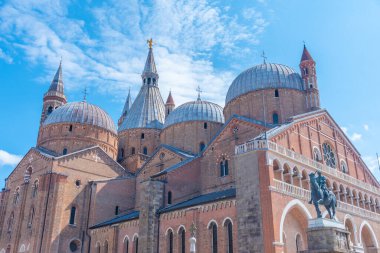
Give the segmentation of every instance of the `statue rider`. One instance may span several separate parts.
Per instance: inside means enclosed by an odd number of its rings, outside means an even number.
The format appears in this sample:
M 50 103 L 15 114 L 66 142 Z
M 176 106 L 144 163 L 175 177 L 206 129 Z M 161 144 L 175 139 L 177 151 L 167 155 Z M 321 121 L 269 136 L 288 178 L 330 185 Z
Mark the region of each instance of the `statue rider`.
M 316 177 L 316 181 L 318 185 L 322 191 L 323 193 L 322 200 L 329 197 L 329 191 L 326 185 L 326 177 L 322 175 L 321 171 L 316 171 L 316 173 L 318 176 Z M 309 203 L 310 205 L 312 202 L 312 200 L 310 200 Z

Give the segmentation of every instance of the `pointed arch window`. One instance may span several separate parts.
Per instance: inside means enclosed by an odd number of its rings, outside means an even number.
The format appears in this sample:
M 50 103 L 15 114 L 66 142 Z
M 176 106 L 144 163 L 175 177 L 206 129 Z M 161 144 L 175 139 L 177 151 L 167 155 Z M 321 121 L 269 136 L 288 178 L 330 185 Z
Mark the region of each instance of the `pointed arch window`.
M 275 91 L 275 97 L 279 97 L 279 92 L 277 88 Z
M 275 111 L 272 115 L 273 124 L 278 124 L 279 122 L 279 116 Z
M 118 204 L 115 208 L 115 215 L 118 215 L 119 213 L 119 208 Z
M 108 248 L 109 248 L 107 239 L 104 244 L 104 253 L 108 253 Z
M 227 237 L 227 253 L 233 253 L 233 229 L 232 222 L 229 220 L 227 220 L 225 224 L 226 231 Z
M 218 253 L 218 239 L 217 230 L 217 226 L 213 221 L 213 224 L 212 222 L 210 226 L 211 236 L 211 252 L 214 253 Z
M 67 148 L 64 148 L 62 153 L 64 154 L 62 155 L 66 155 L 68 151 Z
M 186 251 L 186 237 L 185 230 L 182 226 L 179 231 L 179 238 L 180 242 L 179 240 L 180 246 L 180 253 L 185 253 Z
M 101 253 L 101 246 L 99 242 L 96 244 L 96 253 Z
M 320 150 L 316 147 L 314 147 L 313 150 L 313 159 L 316 161 L 320 162 L 322 159 L 321 153 Z
M 145 139 L 145 134 L 143 133 L 141 133 L 141 139 Z
M 204 122 L 204 129 L 207 129 L 208 127 L 208 126 L 207 122 Z
M 138 237 L 135 237 L 134 242 L 134 253 L 138 253 Z
M 226 176 L 229 174 L 229 167 L 228 160 L 226 160 L 223 156 L 223 158 L 220 162 L 220 175 L 221 177 Z
M 340 168 L 341 166 L 341 171 L 344 173 L 348 173 L 348 169 L 347 165 L 345 161 L 341 160 L 341 164 Z
M 173 253 L 173 231 L 171 230 L 169 230 L 168 235 L 168 253 Z
M 124 241 L 124 251 L 122 252 L 126 253 L 129 253 L 129 241 L 127 237 L 126 237 Z
M 75 225 L 76 208 L 75 206 L 72 206 L 70 212 L 70 217 L 69 224 L 71 225 Z
M 69 132 L 72 132 L 73 128 L 73 125 L 70 125 L 69 128 Z
M 144 147 L 143 150 L 143 154 L 146 155 L 148 154 L 148 150 L 147 147 Z

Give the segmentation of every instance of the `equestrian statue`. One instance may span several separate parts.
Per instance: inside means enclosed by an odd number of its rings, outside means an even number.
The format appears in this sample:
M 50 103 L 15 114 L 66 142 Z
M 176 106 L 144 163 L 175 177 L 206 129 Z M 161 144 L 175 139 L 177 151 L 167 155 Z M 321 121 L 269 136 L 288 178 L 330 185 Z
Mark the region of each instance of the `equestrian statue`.
M 320 204 L 324 205 L 329 214 L 330 218 L 331 219 L 335 219 L 335 215 L 336 211 L 337 203 L 336 197 L 333 192 L 328 189 L 326 185 L 326 178 L 322 175 L 320 171 L 315 172 L 317 173 L 310 173 L 309 175 L 310 181 L 311 195 L 311 199 L 308 204 L 314 204 L 317 214 L 317 218 L 322 218 L 322 215 L 319 206 Z M 317 178 L 316 174 L 318 174 Z

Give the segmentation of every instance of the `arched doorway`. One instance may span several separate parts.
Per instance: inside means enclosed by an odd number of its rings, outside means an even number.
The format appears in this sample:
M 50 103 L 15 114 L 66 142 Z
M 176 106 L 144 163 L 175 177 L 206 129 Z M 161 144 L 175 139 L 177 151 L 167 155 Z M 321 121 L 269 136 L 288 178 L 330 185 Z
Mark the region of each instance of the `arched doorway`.
M 373 230 L 370 225 L 366 222 L 363 222 L 363 225 L 362 223 L 360 231 L 361 243 L 362 244 L 364 251 L 364 253 L 377 253 L 378 245 L 378 241 L 377 243 L 376 237 Z
M 310 214 L 307 210 L 305 206 L 301 204 L 294 203 L 290 208 L 285 208 L 284 210 L 283 217 L 285 214 L 285 218 L 282 225 L 283 232 L 286 236 L 286 239 L 282 237 L 282 241 L 284 244 L 284 252 L 293 253 L 301 252 L 307 249 L 307 235 L 306 233 L 308 225 L 308 218 L 310 218 Z
M 347 217 L 344 222 L 346 224 L 344 224 L 347 230 L 350 232 L 349 241 L 350 248 L 352 249 L 355 244 L 357 243 L 356 240 L 356 236 L 355 231 L 354 224 L 350 218 L 348 217 Z

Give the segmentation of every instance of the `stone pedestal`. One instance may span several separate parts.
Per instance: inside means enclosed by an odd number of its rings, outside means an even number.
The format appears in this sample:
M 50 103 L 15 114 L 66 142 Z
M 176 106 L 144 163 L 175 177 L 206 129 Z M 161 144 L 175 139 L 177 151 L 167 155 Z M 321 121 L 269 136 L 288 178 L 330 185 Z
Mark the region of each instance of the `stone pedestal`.
M 319 218 L 310 220 L 309 221 L 307 233 L 308 237 L 308 250 L 302 252 L 304 253 L 349 253 L 354 252 L 350 249 L 349 242 L 349 233 L 346 229 L 343 223 L 328 219 Z

